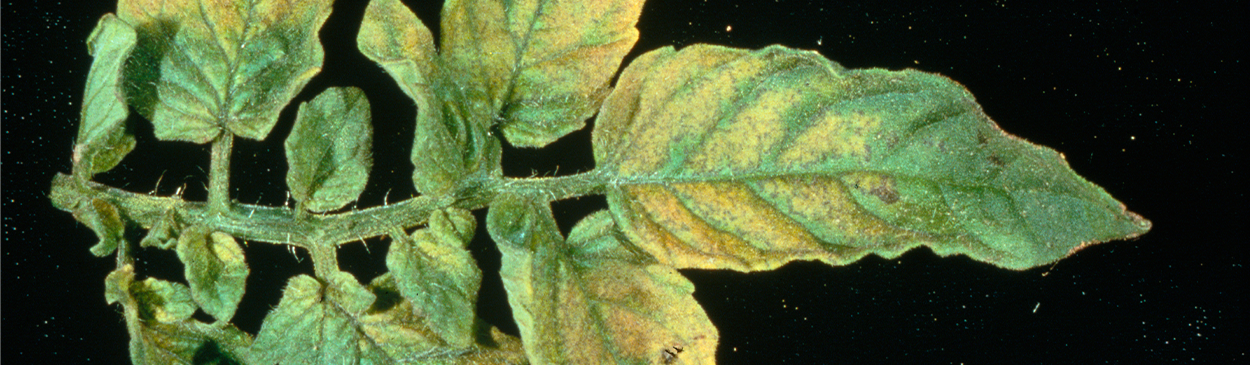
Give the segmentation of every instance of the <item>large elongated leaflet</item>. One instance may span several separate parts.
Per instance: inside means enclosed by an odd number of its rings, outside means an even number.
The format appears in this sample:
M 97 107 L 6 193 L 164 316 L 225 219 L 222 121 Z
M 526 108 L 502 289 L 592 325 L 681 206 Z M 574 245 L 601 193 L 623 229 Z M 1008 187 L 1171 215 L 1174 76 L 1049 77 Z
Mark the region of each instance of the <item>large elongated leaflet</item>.
M 700 306 L 692 297 L 693 285 L 675 270 L 634 249 L 621 239 L 610 216 L 604 212 L 592 214 L 574 227 L 567 241 L 561 237 L 546 201 L 505 193 L 493 202 L 488 215 L 488 229 L 502 253 L 501 276 L 530 360 L 536 363 L 569 364 L 657 364 L 661 363 L 714 364 L 718 333 Z
M 753 51 L 697 44 L 679 52 L 667 47 L 640 56 L 623 72 L 616 90 L 605 103 L 594 134 L 595 158 L 603 173 L 612 180 L 609 201 L 615 217 L 632 241 L 664 262 L 678 267 L 768 270 L 793 260 L 819 260 L 838 266 L 872 253 L 891 258 L 923 244 L 941 255 L 961 254 L 1008 269 L 1023 269 L 1052 262 L 1090 244 L 1140 235 L 1149 229 L 1150 222 L 1131 212 L 1101 189 L 1076 175 L 1055 151 L 1023 141 L 1000 130 L 982 111 L 965 88 L 942 76 L 915 71 L 848 70 L 814 53 L 775 46 Z
M 262 140 L 276 123 L 279 112 L 320 69 L 324 54 L 316 35 L 330 11 L 330 0 L 299 1 L 263 0 L 121 0 L 118 5 L 118 16 L 137 31 L 138 42 L 126 66 L 127 95 L 129 104 L 153 123 L 155 136 L 160 139 L 206 143 L 225 131 L 251 139 Z

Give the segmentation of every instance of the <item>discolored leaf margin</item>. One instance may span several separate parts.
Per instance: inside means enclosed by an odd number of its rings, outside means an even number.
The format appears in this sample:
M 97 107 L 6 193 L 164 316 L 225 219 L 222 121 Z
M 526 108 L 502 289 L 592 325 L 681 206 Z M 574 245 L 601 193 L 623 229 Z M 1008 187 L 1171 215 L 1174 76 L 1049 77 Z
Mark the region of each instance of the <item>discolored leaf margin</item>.
M 697 44 L 679 52 L 670 47 L 643 54 L 623 72 L 616 90 L 604 104 L 594 136 L 596 163 L 612 183 L 607 197 L 614 215 L 632 241 L 664 263 L 683 268 L 768 270 L 794 260 L 819 260 L 839 266 L 871 253 L 891 258 L 922 244 L 941 255 L 959 254 L 1016 271 L 1053 262 L 1093 243 L 1133 237 L 1148 231 L 1150 222 L 1131 212 L 1100 188 L 1077 176 L 1057 153 L 1007 134 L 985 116 L 966 89 L 942 76 L 915 71 L 847 70 L 815 53 L 774 46 L 755 51 Z
M 510 1 L 480 0 L 450 0 L 444 4 L 442 18 L 442 34 L 443 60 L 461 91 L 462 102 L 475 112 L 472 118 L 500 124 L 504 135 L 512 145 L 520 147 L 543 147 L 558 138 L 583 127 L 586 119 L 593 115 L 610 89 L 609 81 L 638 37 L 636 25 L 643 4 L 642 0 L 619 0 L 586 2 L 541 0 Z
M 99 22 L 89 37 L 87 43 L 89 52 L 94 58 L 87 80 L 78 134 L 74 146 L 74 175 L 83 181 L 88 180 L 95 174 L 113 169 L 135 146 L 136 140 L 125 129 L 125 121 L 129 113 L 121 80 L 122 66 L 136 44 L 135 31 L 112 14 L 106 14 Z
M 301 104 L 292 130 L 284 144 L 289 167 L 286 178 L 292 197 L 305 209 L 315 212 L 325 212 L 341 208 L 358 198 L 365 188 L 372 165 L 372 131 L 370 105 L 362 90 L 354 87 L 330 87 L 309 102 Z
M 490 135 L 488 128 L 492 122 L 486 112 L 472 111 L 484 107 L 467 103 L 461 89 L 454 84 L 434 49 L 432 36 L 429 31 L 412 12 L 397 0 L 372 0 L 367 8 L 357 39 L 358 47 L 365 56 L 382 66 L 417 105 L 417 120 L 411 160 L 414 165 L 413 182 L 418 191 L 427 195 L 467 193 L 464 189 L 485 180 L 500 177 L 501 146 L 498 139 Z
M 474 327 L 477 295 L 483 275 L 466 247 L 474 233 L 476 222 L 470 211 L 459 209 L 450 209 L 445 211 L 436 211 L 431 214 L 428 228 L 415 231 L 410 237 L 401 231 L 395 233 L 386 262 L 400 294 L 425 316 L 425 321 L 436 334 L 452 348 L 467 348 L 474 344 Z
M 152 278 L 139 282 L 134 282 L 134 265 L 125 265 L 110 273 L 106 279 L 106 298 L 109 304 L 121 304 L 130 337 L 129 349 L 132 363 L 157 365 L 214 363 L 225 364 L 237 363 L 244 357 L 251 340 L 250 336 L 227 323 L 223 326 L 209 325 L 189 318 L 195 309 L 185 286 Z
M 718 333 L 700 306 L 692 296 L 694 286 L 671 267 L 659 264 L 645 253 L 637 252 L 619 238 L 611 216 L 603 211 L 592 214 L 574 227 L 567 242 L 561 238 L 546 202 L 518 195 L 503 194 L 493 203 L 488 216 L 488 228 L 503 254 L 501 274 L 529 359 L 541 363 L 668 363 L 714 364 Z
M 222 322 L 228 321 L 232 318 L 245 291 L 246 280 L 250 271 L 245 261 L 244 254 L 234 238 L 227 234 L 219 232 L 210 232 L 207 228 L 196 226 L 183 231 L 178 240 L 175 250 L 179 258 L 184 263 L 184 270 L 193 298 L 205 312 Z
M 128 103 L 153 124 L 157 139 L 208 143 L 225 131 L 254 140 L 263 140 L 276 123 L 280 111 L 320 69 L 324 55 L 317 34 L 330 12 L 330 0 L 288 2 L 276 0 L 244 1 L 239 0 L 209 1 L 120 0 L 117 15 L 137 31 L 138 42 L 126 66 L 125 74 Z

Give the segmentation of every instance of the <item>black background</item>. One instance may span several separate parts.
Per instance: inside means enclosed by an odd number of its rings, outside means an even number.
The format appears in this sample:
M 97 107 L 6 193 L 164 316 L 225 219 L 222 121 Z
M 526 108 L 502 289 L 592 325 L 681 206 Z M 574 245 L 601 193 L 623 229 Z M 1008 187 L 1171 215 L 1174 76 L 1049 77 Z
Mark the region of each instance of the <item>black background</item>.
M 1136 240 L 1097 245 L 1055 265 L 1021 272 L 1001 270 L 960 257 L 938 258 L 923 248 L 889 261 L 874 256 L 842 268 L 802 262 L 764 273 L 683 271 L 696 285 L 696 296 L 720 331 L 720 363 L 931 363 L 935 364 L 1236 363 L 1247 358 L 1246 273 L 1244 144 L 1235 128 L 1246 122 L 1246 4 L 1239 2 L 982 2 L 959 6 L 906 3 L 840 4 L 800 1 L 693 1 L 648 3 L 639 25 L 642 37 L 631 56 L 663 46 L 709 43 L 754 49 L 775 43 L 817 51 L 850 68 L 912 68 L 944 74 L 968 87 L 986 111 L 1006 131 L 1063 152 L 1075 170 L 1154 222 L 1154 231 Z M 94 235 L 44 198 L 54 173 L 68 172 L 83 84 L 91 63 L 84 42 L 99 17 L 115 7 L 105 2 L 43 2 L 6 2 L 3 7 L 3 351 L 4 362 L 125 363 L 127 334 L 118 311 L 103 301 L 103 280 L 114 261 L 89 255 Z M 321 32 L 327 53 L 324 69 L 295 100 L 306 101 L 330 85 L 363 87 L 374 109 L 375 167 L 361 207 L 413 196 L 407 155 L 412 135 L 413 105 L 382 71 L 361 56 L 353 44 L 364 2 L 342 2 Z M 208 149 L 191 144 L 156 142 L 145 123 L 131 118 L 140 146 L 119 168 L 97 179 L 135 191 L 203 198 Z M 293 120 L 294 102 L 266 142 L 240 141 L 234 156 L 234 198 L 250 203 L 283 205 L 285 164 L 281 144 Z M 291 274 L 312 271 L 307 256 L 264 243 L 245 248 L 252 272 L 236 324 L 253 333 Z M 593 168 L 587 128 L 539 151 L 505 150 L 505 173 L 515 176 L 566 174 Z M 479 310 L 486 319 L 516 334 L 497 275 L 498 255 L 482 232 L 472 246 L 486 274 Z M 342 266 L 366 281 L 382 271 L 385 241 L 344 246 Z M 142 254 L 142 274 L 182 281 L 181 268 L 171 253 L 148 250 Z M 586 198 L 553 206 L 564 230 L 586 213 L 603 207 L 603 199 Z M 432 29 L 439 5 L 409 3 Z

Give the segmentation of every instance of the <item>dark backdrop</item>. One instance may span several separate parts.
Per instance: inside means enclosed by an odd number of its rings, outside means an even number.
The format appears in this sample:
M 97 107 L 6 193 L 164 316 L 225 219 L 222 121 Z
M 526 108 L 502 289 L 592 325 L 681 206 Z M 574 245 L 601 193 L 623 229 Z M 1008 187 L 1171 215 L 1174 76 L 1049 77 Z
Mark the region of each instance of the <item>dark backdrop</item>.
M 1238 2 L 1187 2 L 1079 1 L 1022 3 L 1001 1 L 952 6 L 908 3 L 842 4 L 802 1 L 692 1 L 649 3 L 639 25 L 643 36 L 631 56 L 672 43 L 679 47 L 702 42 L 756 49 L 774 43 L 815 50 L 850 68 L 912 68 L 944 74 L 968 87 L 991 117 L 1008 132 L 1063 152 L 1074 169 L 1155 223 L 1153 231 L 1137 240 L 1099 244 L 1053 266 L 1020 272 L 1004 271 L 960 257 L 940 259 L 922 248 L 890 261 L 872 256 L 845 268 L 799 262 L 765 273 L 684 271 L 697 286 L 696 296 L 720 331 L 719 361 L 723 363 L 1009 363 L 1042 364 L 1099 363 L 1232 363 L 1246 360 L 1246 242 L 1242 235 L 1245 144 L 1234 129 L 1246 121 L 1246 4 Z M 90 256 L 93 234 L 45 199 L 53 174 L 68 171 L 84 81 L 91 61 L 83 43 L 98 18 L 115 7 L 103 1 L 20 3 L 3 4 L 3 318 L 4 362 L 125 363 L 127 335 L 117 309 L 103 302 L 103 280 L 114 261 Z M 381 71 L 358 54 L 353 44 L 364 2 L 339 4 L 321 34 L 327 50 L 325 70 L 295 100 L 306 101 L 329 85 L 363 87 L 374 107 L 376 164 L 362 207 L 412 196 L 407 153 L 412 136 L 413 105 Z M 117 169 L 98 179 L 135 191 L 171 194 L 182 187 L 187 198 L 203 199 L 208 149 L 186 143 L 156 143 L 147 124 L 131 121 L 141 146 Z M 233 196 L 248 203 L 283 204 L 285 191 L 282 140 L 291 126 L 294 107 L 289 107 L 268 142 L 237 142 Z M 271 245 L 253 244 L 246 249 L 253 273 L 236 324 L 253 333 L 291 275 L 312 270 L 307 258 Z M 544 151 L 505 151 L 505 170 L 509 175 L 566 174 L 593 168 L 588 133 L 581 130 Z M 497 275 L 498 252 L 481 238 L 471 245 L 486 274 L 479 310 L 486 319 L 515 334 Z M 365 281 L 381 272 L 386 242 L 346 245 L 343 266 Z M 181 281 L 181 268 L 169 252 L 144 252 L 142 273 Z M 564 230 L 588 211 L 604 207 L 602 198 L 556 203 Z M 411 4 L 432 29 L 438 4 Z

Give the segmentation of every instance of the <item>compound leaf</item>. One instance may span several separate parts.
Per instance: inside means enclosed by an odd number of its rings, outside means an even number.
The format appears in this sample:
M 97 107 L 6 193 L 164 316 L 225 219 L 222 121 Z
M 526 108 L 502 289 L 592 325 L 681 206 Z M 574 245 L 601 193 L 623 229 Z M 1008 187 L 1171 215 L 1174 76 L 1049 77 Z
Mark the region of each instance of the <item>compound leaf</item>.
M 362 90 L 354 87 L 330 87 L 310 102 L 301 105 L 293 128 L 284 145 L 289 166 L 286 180 L 292 195 L 304 208 L 314 212 L 324 212 L 341 208 L 359 197 L 365 188 L 372 165 L 371 148 L 373 134 L 370 119 L 370 105 Z
M 251 340 L 250 336 L 231 325 L 210 325 L 190 319 L 195 307 L 185 286 L 151 278 L 138 282 L 134 281 L 134 268 L 129 264 L 110 273 L 106 279 L 106 298 L 110 304 L 121 304 L 130 336 L 129 348 L 132 362 L 136 364 L 170 364 L 237 363 L 244 357 Z
M 386 262 L 401 295 L 426 316 L 425 320 L 438 335 L 452 347 L 463 348 L 471 346 L 474 341 L 475 306 L 482 275 L 466 245 L 472 238 L 476 221 L 469 211 L 461 209 L 432 212 L 429 221 L 429 228 L 415 231 L 410 237 L 399 232 L 395 233 Z
M 632 241 L 664 262 L 678 267 L 764 271 L 794 260 L 820 260 L 835 266 L 848 263 L 872 252 L 889 258 L 922 244 L 941 255 L 961 254 L 1008 269 L 1023 269 L 1056 261 L 1090 244 L 1140 235 L 1149 229 L 1150 222 L 1131 212 L 1100 188 L 1077 176 L 1056 152 L 1006 134 L 984 114 L 966 89 L 942 76 L 914 71 L 848 70 L 814 53 L 775 46 L 753 51 L 697 44 L 678 52 L 668 47 L 639 56 L 623 73 L 616 89 L 603 106 L 594 135 L 595 161 L 613 182 L 608 195 L 612 212 Z
M 485 112 L 472 113 L 474 106 L 463 102 L 461 89 L 448 81 L 449 77 L 436 56 L 430 32 L 410 10 L 397 0 L 374 0 L 368 5 L 357 41 L 361 52 L 380 65 L 396 80 L 400 87 L 417 105 L 417 120 L 411 159 L 415 167 L 413 177 L 415 186 L 422 194 L 433 195 L 453 193 L 480 180 L 500 175 L 501 146 L 499 140 L 491 136 L 488 130 L 490 119 Z
M 324 54 L 316 35 L 330 11 L 330 1 L 291 2 L 275 0 L 247 1 L 241 0 L 123 0 L 118 3 L 118 16 L 138 31 L 138 43 L 128 63 L 126 72 L 128 97 L 132 106 L 153 123 L 155 136 L 160 139 L 205 143 L 213 140 L 224 131 L 255 140 L 264 139 L 276 122 L 280 111 L 320 69 Z
M 193 227 L 182 232 L 177 242 L 176 253 L 184 265 L 185 276 L 189 284 L 192 296 L 204 311 L 221 321 L 228 321 L 232 318 L 245 291 L 246 280 L 250 271 L 245 261 L 243 252 L 232 236 L 219 232 L 210 232 L 204 227 Z
M 670 363 L 679 359 L 684 363 L 713 364 L 719 334 L 693 296 L 693 285 L 672 268 L 658 263 L 650 256 L 632 249 L 621 241 L 608 213 L 600 212 L 585 219 L 574 228 L 567 242 L 561 238 L 546 202 L 506 193 L 492 203 L 488 217 L 488 228 L 503 253 L 501 275 L 528 355 L 534 362 L 584 364 L 615 363 Z
M 585 119 L 593 115 L 610 89 L 609 81 L 638 37 L 636 24 L 643 2 L 638 0 L 593 1 L 587 2 L 544 0 L 507 1 L 491 0 L 451 0 L 444 5 L 442 19 L 444 60 L 459 87 L 464 89 L 462 97 L 475 110 L 485 111 L 475 117 L 501 121 L 502 132 L 513 145 L 521 147 L 541 147 L 568 133 L 583 127 Z
M 88 75 L 79 129 L 74 148 L 74 175 L 86 180 L 94 174 L 112 169 L 135 147 L 136 141 L 125 129 L 125 120 L 129 113 L 121 80 L 123 66 L 136 42 L 135 30 L 112 14 L 107 14 L 99 22 L 87 41 L 89 51 L 95 59 Z

